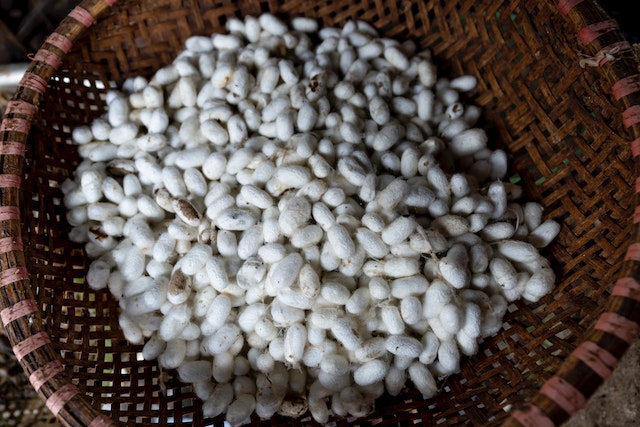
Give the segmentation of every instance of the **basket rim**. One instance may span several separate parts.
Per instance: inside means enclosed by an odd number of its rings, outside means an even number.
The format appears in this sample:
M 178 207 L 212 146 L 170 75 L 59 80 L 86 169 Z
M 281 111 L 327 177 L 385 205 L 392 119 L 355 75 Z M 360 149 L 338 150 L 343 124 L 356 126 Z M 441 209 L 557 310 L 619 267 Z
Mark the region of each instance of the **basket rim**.
M 98 408 L 94 407 L 65 374 L 60 355 L 52 347 L 50 338 L 43 328 L 41 317 L 31 286 L 21 239 L 19 200 L 19 183 L 24 173 L 24 158 L 29 130 L 36 115 L 39 103 L 47 88 L 47 83 L 59 67 L 64 57 L 93 24 L 104 16 L 119 0 L 83 0 L 61 22 L 36 53 L 8 105 L 0 127 L 0 154 L 4 155 L 3 165 L 10 165 L 14 173 L 0 175 L 0 192 L 4 192 L 7 203 L 0 204 L 0 222 L 6 223 L 12 234 L 12 242 L 3 248 L 14 267 L 0 270 L 0 290 L 4 295 L 0 309 L 3 326 L 13 332 L 10 337 L 24 337 L 18 342 L 12 341 L 13 350 L 33 386 L 51 411 L 64 425 L 115 426 L 119 424 Z M 598 320 L 587 332 L 575 350 L 565 358 L 557 372 L 547 380 L 528 403 L 511 410 L 503 426 L 559 425 L 584 406 L 591 394 L 585 395 L 571 384 L 571 377 L 599 385 L 609 377 L 621 356 L 639 336 L 640 326 L 631 316 L 640 308 L 640 282 L 636 279 L 640 256 L 640 224 L 634 219 L 635 231 L 614 287 Z M 640 100 L 632 95 L 640 92 L 640 64 L 633 54 L 633 47 L 624 37 L 617 23 L 593 0 L 562 0 L 557 3 L 558 12 L 571 23 L 584 49 L 594 55 L 580 60 L 581 65 L 598 67 L 609 80 L 613 97 L 619 102 L 624 125 L 631 130 L 634 140 L 630 142 L 635 164 L 640 153 Z M 618 41 L 604 45 L 598 37 L 605 33 L 613 33 Z M 602 335 L 612 334 L 622 339 L 615 341 L 615 348 L 603 342 Z M 27 364 L 25 358 L 31 354 L 40 365 Z

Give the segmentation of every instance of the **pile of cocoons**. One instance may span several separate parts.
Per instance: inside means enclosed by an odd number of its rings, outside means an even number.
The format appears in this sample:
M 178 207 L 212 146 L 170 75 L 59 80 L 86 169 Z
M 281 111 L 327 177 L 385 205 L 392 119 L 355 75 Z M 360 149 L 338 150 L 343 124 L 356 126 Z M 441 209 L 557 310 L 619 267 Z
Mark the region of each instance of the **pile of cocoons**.
M 137 76 L 106 92 L 107 113 L 71 132 L 81 158 L 73 177 L 61 183 L 72 241 L 83 244 L 91 261 L 85 280 L 92 289 L 108 289 L 120 304 L 119 323 L 128 342 L 142 345 L 142 356 L 176 372 L 182 382 L 191 384 L 206 417 L 222 415 L 232 425 L 242 425 L 254 414 L 265 420 L 277 414 L 298 418 L 308 413 L 321 424 L 331 417 L 365 417 L 382 394 L 397 395 L 410 383 L 427 399 L 438 393 L 437 380 L 458 371 L 461 357 L 475 355 L 483 338 L 498 333 L 511 301 L 535 302 L 552 290 L 556 278 L 549 262 L 539 251 L 558 235 L 560 224 L 544 218 L 541 204 L 522 200 L 522 188 L 505 179 L 509 164 L 505 151 L 490 148 L 488 133 L 477 125 L 482 109 L 462 100 L 476 90 L 477 78 L 467 75 L 452 77 L 440 75 L 429 51 L 419 51 L 416 44 L 382 37 L 369 23 L 351 20 L 342 27 L 320 27 L 317 21 L 300 16 L 286 22 L 271 14 L 228 19 L 226 33 L 191 36 L 175 60 L 147 78 Z

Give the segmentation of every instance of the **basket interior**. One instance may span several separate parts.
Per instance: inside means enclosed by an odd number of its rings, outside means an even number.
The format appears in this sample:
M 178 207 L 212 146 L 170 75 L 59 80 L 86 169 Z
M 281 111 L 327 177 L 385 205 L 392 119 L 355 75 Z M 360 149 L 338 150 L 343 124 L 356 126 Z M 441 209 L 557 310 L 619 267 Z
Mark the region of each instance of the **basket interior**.
M 628 143 L 630 135 L 621 122 L 619 108 L 609 94 L 610 83 L 598 69 L 580 67 L 579 60 L 583 47 L 576 41 L 575 32 L 553 2 L 400 1 L 396 2 L 361 1 L 345 2 L 296 1 L 166 1 L 121 1 L 77 42 L 50 83 L 30 133 L 24 182 L 23 233 L 27 263 L 45 327 L 61 354 L 66 370 L 96 408 L 107 410 L 113 419 L 128 425 L 210 425 L 214 421 L 201 419 L 200 403 L 189 387 L 179 382 L 174 372 L 160 371 L 155 361 L 144 361 L 139 354 L 142 347 L 128 344 L 117 326 L 118 304 L 107 291 L 91 291 L 83 281 L 89 262 L 81 246 L 70 243 L 59 184 L 72 175 L 79 158 L 69 135 L 74 126 L 87 123 L 103 113 L 105 89 L 121 85 L 125 78 L 137 75 L 149 76 L 161 66 L 171 62 L 189 35 L 222 32 L 227 18 L 271 12 L 284 18 L 303 15 L 317 18 L 325 25 L 343 25 L 348 19 L 362 19 L 374 25 L 384 36 L 415 41 L 423 48 L 430 48 L 443 74 L 472 74 L 479 78 L 478 92 L 469 100 L 484 109 L 481 125 L 488 130 L 493 147 L 506 149 L 511 159 L 510 179 L 523 185 L 526 197 L 545 206 L 545 216 L 562 223 L 561 233 L 544 254 L 550 257 L 558 279 L 556 290 L 536 304 L 513 303 L 507 315 L 504 330 L 482 342 L 478 356 L 463 359 L 461 372 L 440 382 L 440 395 L 426 402 L 412 387 L 397 397 L 383 397 L 371 417 L 356 421 L 360 425 L 408 425 L 420 420 L 425 423 L 496 425 L 506 419 L 508 409 L 529 400 L 572 350 L 600 313 L 617 275 L 632 231 L 634 166 Z M 264 425 L 290 425 L 290 419 L 277 416 Z M 293 424 L 314 424 L 307 416 Z M 592 392 L 595 385 L 583 384 L 585 392 Z

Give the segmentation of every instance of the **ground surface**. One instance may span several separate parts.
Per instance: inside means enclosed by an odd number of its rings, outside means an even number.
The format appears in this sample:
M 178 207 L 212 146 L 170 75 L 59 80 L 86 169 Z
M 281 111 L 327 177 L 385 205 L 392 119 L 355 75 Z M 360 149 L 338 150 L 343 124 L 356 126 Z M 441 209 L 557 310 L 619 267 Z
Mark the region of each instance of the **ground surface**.
M 640 426 L 640 341 L 637 341 L 625 355 L 612 377 L 594 394 L 587 406 L 562 427 L 633 427 Z M 36 50 L 43 40 L 78 1 L 74 0 L 0 0 L 0 64 L 28 61 L 27 54 Z M 0 329 L 0 426 L 24 426 L 53 425 L 47 411 L 34 393 L 12 354 L 8 344 Z M 602 0 L 600 3 L 613 18 L 617 19 L 628 40 L 632 43 L 640 43 L 640 27 L 635 26 L 634 14 L 630 12 L 634 2 L 611 0 Z M 0 94 L 0 116 L 4 108 L 4 104 L 11 94 Z

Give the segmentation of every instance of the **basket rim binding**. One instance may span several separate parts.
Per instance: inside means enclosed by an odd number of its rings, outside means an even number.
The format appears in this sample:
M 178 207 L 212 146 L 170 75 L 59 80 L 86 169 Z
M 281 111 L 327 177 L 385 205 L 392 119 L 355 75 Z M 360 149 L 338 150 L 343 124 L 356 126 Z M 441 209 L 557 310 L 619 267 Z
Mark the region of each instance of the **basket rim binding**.
M 116 426 L 117 422 L 90 403 L 64 372 L 60 355 L 53 348 L 50 337 L 43 328 L 41 315 L 31 287 L 21 236 L 20 185 L 24 171 L 24 157 L 29 130 L 48 82 L 76 41 L 119 0 L 83 0 L 61 22 L 36 53 L 7 107 L 0 129 L 0 153 L 3 157 L 3 167 L 9 165 L 12 173 L 0 174 L 0 191 L 5 202 L 0 206 L 0 220 L 11 235 L 0 240 L 0 246 L 11 266 L 0 270 L 0 317 L 9 334 L 14 352 L 34 388 L 54 415 L 65 425 Z M 619 359 L 613 354 L 623 354 L 640 334 L 640 326 L 633 317 L 640 307 L 640 284 L 638 280 L 640 256 L 640 234 L 638 221 L 634 219 L 634 233 L 617 280 L 597 321 L 585 334 L 582 341 L 572 353 L 567 356 L 556 373 L 545 382 L 529 403 L 511 411 L 503 426 L 522 426 L 559 425 L 584 406 L 590 396 L 584 394 L 572 384 L 570 378 L 577 378 L 599 385 L 610 376 Z M 599 67 L 612 84 L 611 93 L 619 103 L 624 125 L 631 130 L 634 139 L 629 141 L 636 166 L 640 155 L 640 66 L 633 54 L 633 47 L 624 38 L 617 24 L 599 6 L 595 0 L 562 0 L 557 3 L 558 12 L 571 22 L 584 49 L 594 56 L 580 60 L 582 65 Z M 618 42 L 605 45 L 598 38 L 604 33 L 614 33 Z M 601 337 L 609 334 L 618 337 L 615 346 Z

